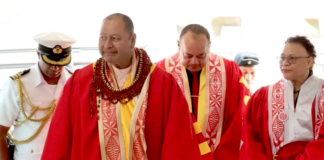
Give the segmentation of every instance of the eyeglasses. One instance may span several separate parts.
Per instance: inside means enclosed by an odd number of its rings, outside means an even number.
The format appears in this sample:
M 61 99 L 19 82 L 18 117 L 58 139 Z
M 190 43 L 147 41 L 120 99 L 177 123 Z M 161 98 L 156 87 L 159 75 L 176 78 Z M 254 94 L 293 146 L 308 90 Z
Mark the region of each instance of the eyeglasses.
M 280 56 L 282 57 L 276 57 L 279 59 L 279 63 L 282 64 L 286 59 L 288 63 L 291 64 L 295 64 L 297 60 L 297 59 L 304 58 L 310 58 L 310 56 L 306 57 L 297 57 L 293 56 L 289 57 L 284 57 Z

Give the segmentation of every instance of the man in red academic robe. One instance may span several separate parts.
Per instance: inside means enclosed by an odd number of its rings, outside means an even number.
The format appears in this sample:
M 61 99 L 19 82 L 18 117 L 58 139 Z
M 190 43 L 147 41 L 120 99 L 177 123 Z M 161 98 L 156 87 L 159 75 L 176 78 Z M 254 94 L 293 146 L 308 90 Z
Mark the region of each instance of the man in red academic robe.
M 144 50 L 135 48 L 136 37 L 131 19 L 125 15 L 117 13 L 106 17 L 103 23 L 100 35 L 99 47 L 102 57 L 95 63 L 75 72 L 66 85 L 53 117 L 42 158 L 44 160 L 60 160 L 64 159 L 81 160 L 96 160 L 100 159 L 107 160 L 140 160 L 144 159 L 157 160 L 192 160 L 201 159 L 199 148 L 187 103 L 179 87 L 173 77 L 152 64 L 148 56 Z
M 157 63 L 157 66 L 172 74 L 178 83 L 182 90 L 190 107 L 189 108 L 196 120 L 195 125 L 201 129 L 203 135 L 206 139 L 214 158 L 218 160 L 225 159 L 239 159 L 239 152 L 241 140 L 241 133 L 243 110 L 249 98 L 248 86 L 238 66 L 232 61 L 223 58 L 215 54 L 209 53 L 210 45 L 210 37 L 208 31 L 202 25 L 192 24 L 185 27 L 180 34 L 180 41 L 178 41 L 179 51 L 178 53 Z
M 324 160 L 324 155 L 323 151 L 324 145 L 324 128 L 323 124 L 324 116 L 324 80 L 312 75 L 312 67 L 314 63 L 315 53 L 314 47 L 306 37 L 300 36 L 296 36 L 288 39 L 280 58 L 280 68 L 284 78 L 276 83 L 259 89 L 249 100 L 246 123 L 244 123 L 244 128 L 247 132 L 245 137 L 243 137 L 245 144 L 241 151 L 245 152 L 241 158 L 243 160 Z

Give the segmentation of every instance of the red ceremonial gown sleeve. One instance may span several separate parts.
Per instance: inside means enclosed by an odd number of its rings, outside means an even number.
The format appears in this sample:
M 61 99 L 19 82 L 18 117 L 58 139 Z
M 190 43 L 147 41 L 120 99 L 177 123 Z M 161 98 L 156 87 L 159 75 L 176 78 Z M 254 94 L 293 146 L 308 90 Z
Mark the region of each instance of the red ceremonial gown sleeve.
M 243 109 L 246 108 L 244 101 L 245 96 L 250 96 L 250 93 L 247 87 L 242 83 L 239 82 L 242 77 L 242 73 L 237 65 L 232 61 L 224 59 L 225 68 L 226 72 L 226 86 L 225 105 L 223 126 L 222 130 L 222 134 L 220 142 L 215 151 L 213 155 L 215 160 L 224 159 L 228 160 L 229 159 L 239 159 L 239 151 L 241 142 L 242 122 Z
M 93 69 L 91 64 L 80 70 L 76 70 L 65 85 L 61 97 L 58 102 L 54 115 L 53 115 L 43 152 L 42 156 L 42 160 L 88 160 L 93 159 L 100 160 L 101 158 L 99 140 L 97 117 L 96 113 L 97 113 L 96 107 L 93 107 L 94 111 L 93 118 L 91 118 L 90 101 L 90 85 L 92 81 Z
M 297 156 L 295 160 L 324 160 L 324 155 L 323 151 L 324 145 L 324 130 L 323 125 L 324 125 L 323 123 L 319 134 L 319 139 L 317 140 L 312 141 L 308 143 L 304 149 L 302 149 L 298 156 Z
M 74 75 L 72 75 L 72 76 L 66 83 L 62 92 L 56 108 L 52 118 L 50 127 L 48 133 L 42 156 L 42 160 L 66 160 L 70 159 L 72 135 L 71 126 L 71 122 L 70 115 L 71 111 L 69 105 L 70 105 L 70 101 L 72 97 L 71 92 L 73 84 Z
M 165 59 L 164 59 L 160 61 L 155 63 L 155 65 L 164 71 L 165 71 Z
M 213 156 L 209 149 L 206 149 L 210 151 L 208 152 L 204 152 L 207 151 L 203 148 L 201 148 L 201 160 L 212 160 L 213 158 Z M 195 133 L 195 130 L 194 133 L 196 137 L 197 143 L 198 141 L 197 145 L 201 144 L 206 143 L 206 140 L 202 132 L 198 133 Z M 165 71 L 165 59 L 162 60 L 156 63 L 157 67 L 158 67 L 164 71 Z M 193 123 L 197 121 L 194 116 L 194 115 L 190 113 L 191 120 Z M 171 100 L 175 101 L 170 103 L 172 103 L 176 102 L 178 97 L 173 97 L 172 96 Z M 182 94 L 180 87 L 175 87 L 175 89 L 180 91 Z M 182 96 L 178 95 L 178 96 L 182 98 Z M 172 90 L 172 95 L 174 95 Z M 174 82 L 177 84 L 175 80 Z
M 246 116 L 246 119 L 243 124 L 243 129 L 246 133 L 246 135 L 243 139 L 244 143 L 241 153 L 243 149 L 247 153 L 241 155 L 241 160 L 266 160 L 273 159 L 272 151 L 271 150 L 270 140 L 268 128 L 268 87 L 264 87 L 256 91 L 251 98 L 248 103 L 248 108 Z
M 201 159 L 198 144 L 193 127 L 193 123 L 190 116 L 188 105 L 178 85 L 171 74 L 165 72 L 158 68 L 156 68 L 151 77 L 149 92 L 149 97 L 148 106 L 146 114 L 146 131 L 147 153 L 149 159 L 174 160 L 197 160 Z
M 172 88 L 169 93 L 172 93 L 170 99 L 169 103 L 170 107 L 168 114 L 168 119 L 167 119 L 162 150 L 162 159 L 168 160 L 171 159 L 177 160 L 178 159 L 192 159 L 192 160 L 200 158 L 200 152 L 198 146 L 198 142 L 195 138 L 196 135 L 193 128 L 193 122 L 191 118 L 189 110 L 188 105 L 178 85 L 174 79 L 170 78 L 171 82 L 169 87 Z

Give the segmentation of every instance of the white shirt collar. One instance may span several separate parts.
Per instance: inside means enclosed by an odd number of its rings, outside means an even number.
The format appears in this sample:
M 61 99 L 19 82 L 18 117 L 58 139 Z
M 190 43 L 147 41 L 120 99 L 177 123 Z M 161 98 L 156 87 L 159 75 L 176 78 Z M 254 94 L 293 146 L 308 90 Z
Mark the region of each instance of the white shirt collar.
M 29 69 L 31 69 L 30 73 L 32 77 L 35 77 L 32 80 L 34 81 L 30 82 L 36 87 L 41 84 L 45 84 L 47 83 L 44 78 L 38 65 L 38 63 L 36 64 Z M 60 79 L 59 79 L 58 83 L 61 83 L 63 85 L 66 83 L 67 79 L 67 74 L 69 74 L 68 71 L 67 72 L 65 68 L 64 67 L 61 73 Z

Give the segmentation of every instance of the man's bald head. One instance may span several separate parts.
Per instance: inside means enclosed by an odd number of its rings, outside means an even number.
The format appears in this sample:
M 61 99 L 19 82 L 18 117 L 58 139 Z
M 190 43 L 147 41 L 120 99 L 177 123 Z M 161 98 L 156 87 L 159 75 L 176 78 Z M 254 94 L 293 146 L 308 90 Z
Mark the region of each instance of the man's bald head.
M 108 20 L 113 20 L 119 18 L 121 18 L 123 20 L 125 27 L 126 31 L 132 35 L 134 34 L 134 26 L 132 21 L 130 17 L 124 14 L 120 13 L 113 13 L 115 14 L 108 15 L 108 16 L 104 18 L 103 22 L 107 21 Z
M 183 28 L 180 34 L 180 39 L 178 40 L 182 41 L 181 40 L 185 34 L 189 32 L 193 32 L 195 34 L 199 35 L 201 34 L 205 36 L 210 43 L 210 35 L 207 29 L 204 27 L 198 24 L 190 24 Z

